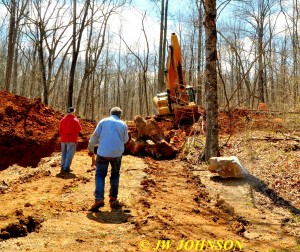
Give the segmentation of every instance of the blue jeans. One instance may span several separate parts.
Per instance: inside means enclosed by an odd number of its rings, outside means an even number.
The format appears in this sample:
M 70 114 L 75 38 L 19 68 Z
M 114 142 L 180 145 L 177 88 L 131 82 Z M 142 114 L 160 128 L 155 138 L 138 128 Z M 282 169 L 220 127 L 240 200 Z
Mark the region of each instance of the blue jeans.
M 103 200 L 104 200 L 104 196 L 105 180 L 107 174 L 109 163 L 111 166 L 110 187 L 110 192 L 109 196 L 112 198 L 117 198 L 118 194 L 119 183 L 120 173 L 121 163 L 122 157 L 112 158 L 107 158 L 97 155 L 96 163 L 95 184 L 95 193 L 94 193 L 96 201 Z
M 65 143 L 61 143 L 61 153 L 62 151 L 61 158 L 61 166 L 62 170 L 67 171 L 71 170 L 70 169 L 70 166 L 76 150 L 77 144 L 78 143 L 72 142 L 63 142 Z

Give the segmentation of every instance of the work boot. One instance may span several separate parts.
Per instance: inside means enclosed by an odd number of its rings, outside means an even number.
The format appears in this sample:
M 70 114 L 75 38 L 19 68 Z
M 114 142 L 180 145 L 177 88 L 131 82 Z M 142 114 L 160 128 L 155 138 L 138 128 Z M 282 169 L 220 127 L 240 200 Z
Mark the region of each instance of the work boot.
M 110 204 L 111 209 L 115 210 L 120 209 L 124 206 L 126 205 L 124 203 L 119 201 L 115 198 L 111 198 L 109 202 Z
M 68 168 L 69 169 L 65 169 L 61 168 L 60 173 L 67 174 L 65 173 L 69 173 L 72 171 Z
M 104 201 L 102 200 L 95 200 L 95 202 L 89 210 L 89 211 L 96 212 L 100 209 L 99 208 L 104 206 Z

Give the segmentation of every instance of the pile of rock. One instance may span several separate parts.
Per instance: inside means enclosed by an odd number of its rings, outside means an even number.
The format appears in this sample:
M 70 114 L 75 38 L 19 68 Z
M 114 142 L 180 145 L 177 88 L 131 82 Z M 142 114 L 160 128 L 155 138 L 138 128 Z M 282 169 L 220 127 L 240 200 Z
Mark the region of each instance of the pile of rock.
M 126 145 L 126 152 L 132 155 L 142 154 L 151 156 L 158 159 L 167 159 L 174 158 L 181 149 L 184 144 L 186 136 L 185 132 L 179 129 L 172 129 L 173 125 L 163 121 L 159 122 L 153 118 L 145 119 L 137 114 L 132 124 L 128 123 L 130 139 Z

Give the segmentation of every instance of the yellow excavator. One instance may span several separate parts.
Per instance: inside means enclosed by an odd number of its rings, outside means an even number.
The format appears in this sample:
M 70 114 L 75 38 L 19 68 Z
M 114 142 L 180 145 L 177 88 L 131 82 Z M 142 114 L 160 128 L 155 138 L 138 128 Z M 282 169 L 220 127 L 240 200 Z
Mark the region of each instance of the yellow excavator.
M 195 103 L 195 92 L 193 87 L 186 85 L 185 79 L 184 72 L 182 68 L 182 62 L 180 46 L 178 40 L 176 33 L 171 33 L 171 44 L 168 51 L 168 57 L 166 63 L 165 80 L 166 88 L 166 92 L 160 93 L 153 98 L 153 102 L 158 116 L 162 116 L 173 115 L 175 119 L 175 125 L 177 126 L 196 122 L 199 118 L 200 114 L 198 110 L 198 107 Z

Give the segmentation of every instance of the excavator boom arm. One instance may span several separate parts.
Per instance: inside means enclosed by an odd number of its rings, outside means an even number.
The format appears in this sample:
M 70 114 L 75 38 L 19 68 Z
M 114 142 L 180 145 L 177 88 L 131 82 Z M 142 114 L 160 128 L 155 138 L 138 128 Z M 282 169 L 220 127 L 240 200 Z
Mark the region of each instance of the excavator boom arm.
M 166 84 L 166 92 L 158 94 L 152 99 L 159 115 L 174 115 L 174 122 L 177 126 L 182 123 L 191 123 L 196 121 L 199 117 L 198 108 L 194 101 L 195 101 L 194 90 L 191 86 L 186 86 L 184 72 L 182 66 L 182 58 L 180 46 L 176 34 L 172 32 L 171 37 L 171 44 L 169 48 L 168 56 L 166 64 L 166 69 L 167 69 L 165 78 Z
M 171 44 L 169 48 L 169 52 L 167 61 L 166 66 L 167 70 L 166 77 L 166 87 L 170 94 L 171 100 L 174 102 L 186 103 L 188 102 L 188 98 L 186 92 L 186 85 L 184 75 L 184 73 L 182 69 L 182 62 L 181 51 L 178 39 L 175 33 L 172 33 L 171 38 Z

